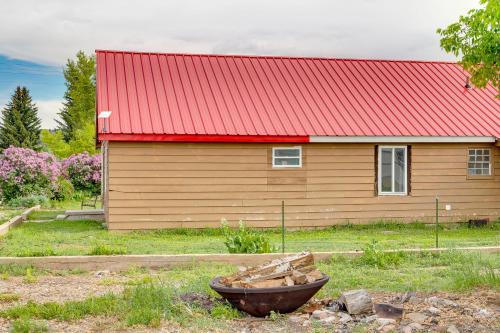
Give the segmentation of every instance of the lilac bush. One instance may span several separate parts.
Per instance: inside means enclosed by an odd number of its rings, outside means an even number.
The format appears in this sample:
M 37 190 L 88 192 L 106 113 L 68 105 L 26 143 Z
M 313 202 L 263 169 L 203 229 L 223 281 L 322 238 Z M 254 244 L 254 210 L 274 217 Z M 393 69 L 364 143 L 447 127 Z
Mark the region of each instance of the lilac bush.
M 100 194 L 101 186 L 101 155 L 90 155 L 86 152 L 78 154 L 75 154 L 69 157 L 62 162 L 62 169 L 64 174 L 72 183 L 75 190 L 86 192 L 96 195 Z
M 53 192 L 57 187 L 57 180 L 61 173 L 60 164 L 53 155 L 45 152 L 37 152 L 28 148 L 10 147 L 3 150 L 3 152 L 0 156 L 0 187 L 4 201 L 8 201 L 15 198 L 32 195 L 44 195 L 51 197 Z

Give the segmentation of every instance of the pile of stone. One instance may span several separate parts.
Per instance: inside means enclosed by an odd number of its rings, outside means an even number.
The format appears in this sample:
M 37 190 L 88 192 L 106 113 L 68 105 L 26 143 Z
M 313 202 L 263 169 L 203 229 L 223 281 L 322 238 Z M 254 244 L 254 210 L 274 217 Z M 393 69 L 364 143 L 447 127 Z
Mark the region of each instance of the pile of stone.
M 300 285 L 312 283 L 323 278 L 323 274 L 314 266 L 314 260 L 313 255 L 309 252 L 302 252 L 302 253 L 274 260 L 258 266 L 252 267 L 240 267 L 239 272 L 221 278 L 219 282 L 228 287 L 237 288 L 272 288 L 276 287 Z
M 471 310 L 471 318 L 465 316 L 464 309 L 452 300 L 433 296 L 425 298 L 417 297 L 416 293 L 408 292 L 394 299 L 392 304 L 386 303 L 376 303 L 366 290 L 354 290 L 345 292 L 336 300 L 331 299 L 315 300 L 311 301 L 299 311 L 287 317 L 291 324 L 307 327 L 320 325 L 335 328 L 335 332 L 348 332 L 358 325 L 371 332 L 399 332 L 408 333 L 424 331 L 436 331 L 446 333 L 458 333 L 463 332 L 460 328 L 464 325 L 469 327 L 473 324 L 480 330 L 495 324 L 483 316 L 485 320 L 482 326 L 478 319 L 481 313 L 488 313 L 487 309 Z M 468 319 L 475 320 L 475 323 L 468 323 Z

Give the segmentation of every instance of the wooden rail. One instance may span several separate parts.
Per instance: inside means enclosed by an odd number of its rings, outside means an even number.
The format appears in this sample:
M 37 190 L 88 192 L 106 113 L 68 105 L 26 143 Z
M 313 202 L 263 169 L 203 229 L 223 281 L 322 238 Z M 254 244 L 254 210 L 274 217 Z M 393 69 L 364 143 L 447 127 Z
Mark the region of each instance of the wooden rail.
M 291 253 L 272 253 L 268 254 L 189 254 L 167 255 L 127 255 L 105 256 L 58 256 L 36 257 L 0 257 L 0 265 L 5 264 L 31 265 L 41 268 L 58 270 L 65 269 L 73 269 L 77 268 L 87 270 L 111 270 L 116 271 L 125 270 L 133 266 L 151 268 L 160 268 L 186 265 L 184 266 L 194 265 L 200 263 L 210 263 L 214 262 L 235 265 L 256 265 L 274 259 L 280 258 Z M 429 252 L 440 252 L 452 250 L 473 252 L 496 253 L 500 252 L 500 246 L 492 246 L 490 247 L 474 247 L 415 249 L 388 250 L 385 252 L 395 252 L 400 251 L 408 253 Z M 323 261 L 337 255 L 342 255 L 352 257 L 363 255 L 363 251 L 340 251 L 336 252 L 313 252 L 316 261 Z
M 9 230 L 24 222 L 33 211 L 40 209 L 40 205 L 37 205 L 28 209 L 27 209 L 20 214 L 12 218 L 8 221 L 7 222 L 0 225 L 0 236 L 7 234 Z

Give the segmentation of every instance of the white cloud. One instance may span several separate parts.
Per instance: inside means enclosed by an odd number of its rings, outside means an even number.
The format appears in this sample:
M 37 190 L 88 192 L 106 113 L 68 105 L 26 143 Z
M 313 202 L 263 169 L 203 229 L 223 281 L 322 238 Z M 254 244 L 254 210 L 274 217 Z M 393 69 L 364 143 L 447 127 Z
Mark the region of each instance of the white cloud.
M 18 0 L 1 0 L 0 5 L 0 53 L 13 57 L 49 64 L 61 65 L 81 49 L 91 53 L 96 49 L 116 49 L 177 52 L 309 55 L 341 57 L 419 59 L 453 59 L 440 50 L 436 28 L 448 25 L 472 7 L 478 6 L 478 1 L 462 0 L 346 0 L 342 1 L 324 0 L 209 0 L 96 0 L 78 1 L 56 0 L 24 0 L 21 7 Z
M 54 119 L 58 117 L 57 113 L 59 113 L 62 106 L 62 100 L 37 100 L 39 101 L 34 101 L 38 108 L 38 114 L 41 119 L 42 123 L 42 128 L 47 129 L 52 129 L 56 128 L 57 124 Z

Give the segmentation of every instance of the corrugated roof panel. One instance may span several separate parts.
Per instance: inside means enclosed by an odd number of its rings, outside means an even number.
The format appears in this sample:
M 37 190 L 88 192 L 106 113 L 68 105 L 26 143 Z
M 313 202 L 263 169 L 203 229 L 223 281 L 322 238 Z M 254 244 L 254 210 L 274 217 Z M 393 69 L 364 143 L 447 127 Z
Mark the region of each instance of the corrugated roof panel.
M 97 51 L 97 111 L 112 110 L 107 135 L 158 135 L 158 140 L 167 135 L 193 135 L 221 137 L 226 136 L 249 136 L 254 140 L 260 136 L 267 136 L 275 140 L 280 137 L 333 136 L 403 136 L 489 136 L 500 137 L 500 101 L 494 97 L 498 93 L 491 85 L 484 89 L 465 89 L 466 74 L 456 63 L 442 62 L 371 60 L 242 56 L 200 55 L 111 51 Z M 103 120 L 99 120 L 98 127 L 102 133 Z

